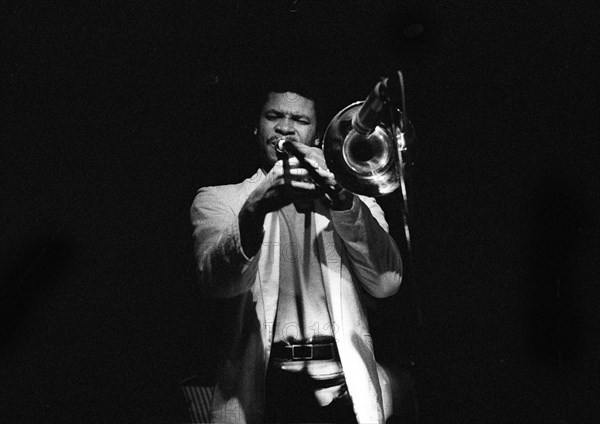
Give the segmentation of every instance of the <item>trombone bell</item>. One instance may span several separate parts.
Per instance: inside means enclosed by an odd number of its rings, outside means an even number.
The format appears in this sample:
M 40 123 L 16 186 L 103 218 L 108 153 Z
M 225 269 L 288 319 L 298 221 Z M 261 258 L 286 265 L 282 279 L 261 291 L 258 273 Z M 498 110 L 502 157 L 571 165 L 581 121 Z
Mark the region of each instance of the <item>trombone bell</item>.
M 400 161 L 401 155 L 407 144 L 406 136 L 414 137 L 414 128 L 400 111 L 400 126 L 378 124 L 369 134 L 362 134 L 354 130 L 352 124 L 353 119 L 364 102 L 360 101 L 352 104 L 341 110 L 330 122 L 323 138 L 323 146 L 324 154 L 329 170 L 334 173 L 338 183 L 347 190 L 357 194 L 374 197 L 392 193 L 401 185 L 401 179 L 402 165 Z

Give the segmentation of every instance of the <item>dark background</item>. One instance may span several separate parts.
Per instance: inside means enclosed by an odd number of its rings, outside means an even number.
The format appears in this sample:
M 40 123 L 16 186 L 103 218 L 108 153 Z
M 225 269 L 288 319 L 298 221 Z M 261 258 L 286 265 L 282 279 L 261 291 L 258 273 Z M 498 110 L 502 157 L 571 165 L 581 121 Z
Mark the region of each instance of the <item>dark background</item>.
M 259 1 L 131 3 L 98 2 L 70 5 L 25 1 L 8 5 L 2 30 L 2 73 L 0 357 L 0 422 L 184 422 L 189 419 L 178 381 L 192 375 L 209 376 L 215 360 L 214 327 L 206 317 L 214 306 L 199 296 L 194 280 L 188 207 L 200 186 L 238 181 L 253 170 L 246 106 L 256 79 L 265 69 L 300 60 L 322 73 L 330 94 L 329 116 L 351 102 L 364 99 L 381 76 L 402 69 L 407 87 L 407 112 L 418 133 L 412 197 L 417 290 L 423 321 L 419 326 L 410 278 L 397 296 L 375 305 L 374 335 L 380 357 L 413 364 L 421 423 L 592 423 L 599 382 L 600 332 L 598 206 L 598 8 L 596 2 L 375 1 L 369 2 Z M 382 200 L 396 238 L 401 233 L 396 196 Z

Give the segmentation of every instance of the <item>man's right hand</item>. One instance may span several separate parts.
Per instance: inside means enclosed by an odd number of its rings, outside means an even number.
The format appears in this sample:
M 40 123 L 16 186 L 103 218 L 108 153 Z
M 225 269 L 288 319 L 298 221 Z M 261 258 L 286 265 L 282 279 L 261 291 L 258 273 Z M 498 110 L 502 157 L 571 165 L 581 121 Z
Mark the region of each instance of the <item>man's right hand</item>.
M 282 208 L 297 200 L 311 200 L 317 198 L 321 195 L 316 186 L 308 177 L 308 171 L 300 166 L 297 158 L 293 157 L 288 159 L 277 161 L 258 187 L 252 192 L 244 204 L 238 216 L 242 248 L 247 257 L 252 257 L 257 253 L 262 243 L 263 222 L 266 215 Z

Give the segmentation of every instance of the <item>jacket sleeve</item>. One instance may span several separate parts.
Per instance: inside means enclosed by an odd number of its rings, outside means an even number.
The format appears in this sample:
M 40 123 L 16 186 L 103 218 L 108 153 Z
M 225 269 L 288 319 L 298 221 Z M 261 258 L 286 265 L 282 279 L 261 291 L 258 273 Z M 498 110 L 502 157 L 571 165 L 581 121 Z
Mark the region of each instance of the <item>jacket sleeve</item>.
M 194 253 L 201 286 L 206 293 L 215 297 L 226 298 L 234 297 L 247 291 L 252 287 L 256 276 L 260 252 L 250 259 L 245 255 L 241 246 L 238 220 L 237 199 L 229 199 L 225 187 L 208 187 L 199 190 L 193 202 L 190 213 L 193 229 Z
M 402 261 L 400 252 L 394 240 L 388 233 L 388 225 L 385 219 L 383 211 L 373 198 L 362 196 L 355 196 L 351 209 L 344 211 L 331 211 L 332 224 L 345 245 L 350 264 L 357 278 L 369 294 L 381 298 L 395 294 L 400 287 L 402 276 Z

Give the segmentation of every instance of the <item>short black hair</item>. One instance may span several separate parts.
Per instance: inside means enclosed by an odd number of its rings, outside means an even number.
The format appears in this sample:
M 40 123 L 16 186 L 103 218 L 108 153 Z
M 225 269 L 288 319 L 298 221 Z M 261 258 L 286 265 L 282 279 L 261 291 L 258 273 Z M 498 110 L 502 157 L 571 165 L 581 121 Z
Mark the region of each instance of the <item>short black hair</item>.
M 254 122 L 258 122 L 259 117 L 263 107 L 267 101 L 270 93 L 281 93 L 290 92 L 295 93 L 313 101 L 317 117 L 317 129 L 318 133 L 322 133 L 321 129 L 325 123 L 322 116 L 323 91 L 323 85 L 317 73 L 305 68 L 295 67 L 292 69 L 285 69 L 266 73 L 256 88 L 255 102 L 253 109 Z

